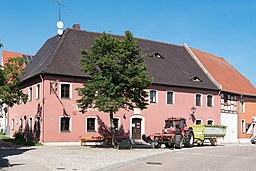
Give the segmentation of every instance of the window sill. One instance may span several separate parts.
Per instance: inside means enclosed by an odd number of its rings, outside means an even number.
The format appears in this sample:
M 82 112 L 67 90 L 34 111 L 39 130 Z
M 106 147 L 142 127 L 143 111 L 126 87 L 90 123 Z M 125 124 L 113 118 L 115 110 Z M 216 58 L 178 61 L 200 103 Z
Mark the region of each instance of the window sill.
M 61 98 L 61 100 L 71 100 L 71 98 Z
M 96 132 L 98 131 L 92 130 L 87 130 L 87 132 Z
M 60 131 L 60 133 L 71 133 L 71 131 Z

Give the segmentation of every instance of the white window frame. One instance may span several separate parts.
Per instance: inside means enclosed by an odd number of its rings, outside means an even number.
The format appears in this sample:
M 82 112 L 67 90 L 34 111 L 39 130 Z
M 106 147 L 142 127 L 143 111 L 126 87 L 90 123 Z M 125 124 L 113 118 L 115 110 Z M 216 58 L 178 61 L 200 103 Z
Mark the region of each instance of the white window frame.
M 149 92 L 149 103 L 152 104 L 157 104 L 158 102 L 158 91 L 154 89 L 150 89 Z M 156 93 L 155 102 L 151 102 L 150 93 L 151 91 L 155 91 Z
M 246 132 L 246 124 L 245 119 L 241 119 L 241 132 L 244 133 Z
M 33 128 L 33 118 L 31 117 L 30 116 L 28 120 L 29 130 L 32 130 Z M 31 122 L 30 123 L 30 121 L 31 121 Z
M 15 121 L 13 117 L 11 125 L 11 129 L 14 130 Z
M 195 124 L 198 125 L 202 125 L 203 121 L 202 119 L 196 119 Z M 200 124 L 196 124 L 197 121 L 200 121 L 202 123 Z
M 118 117 L 113 117 L 113 119 L 118 119 L 118 130 L 116 131 L 119 131 L 121 127 L 121 119 Z
M 211 94 L 207 94 L 206 97 L 206 107 L 212 108 L 213 106 L 214 108 L 214 96 Z M 211 96 L 212 98 L 212 106 L 208 106 L 208 96 Z
M 166 93 L 166 104 L 169 105 L 174 105 L 175 103 L 175 92 L 174 91 L 168 90 Z M 167 96 L 168 98 L 168 93 L 172 93 L 172 103 L 168 104 L 167 102 L 168 102 Z
M 72 117 L 68 116 L 60 116 L 59 119 L 59 133 L 73 132 L 72 131 Z M 69 131 L 61 131 L 61 118 L 70 118 L 69 121 Z
M 245 100 L 241 100 L 241 112 L 244 113 L 245 113 Z
M 40 91 L 41 85 L 40 84 L 36 84 L 36 100 L 40 99 Z
M 86 132 L 98 132 L 98 124 L 97 117 L 93 116 L 88 116 L 87 118 L 86 116 L 85 124 L 86 122 L 85 127 Z M 90 118 L 94 118 L 95 120 L 95 131 L 88 131 L 87 128 L 87 119 Z
M 22 132 L 24 127 L 22 126 L 24 126 L 23 122 L 23 118 L 20 118 L 19 121 L 19 128 L 20 130 L 20 127 Z
M 72 83 L 66 82 L 61 82 L 59 85 L 59 97 L 62 99 L 70 99 L 71 101 L 72 97 Z M 69 90 L 69 98 L 62 98 L 61 95 L 61 87 L 63 84 L 67 84 L 70 85 Z
M 28 87 L 28 101 L 32 101 L 33 91 L 32 85 L 31 87 Z
M 203 98 L 202 94 L 196 93 L 194 96 L 194 106 L 198 107 L 202 107 L 203 105 L 202 104 Z M 199 95 L 200 95 L 201 99 L 200 97 L 200 106 L 197 106 L 196 101 L 196 96 Z
M 212 125 L 214 125 L 214 120 L 212 119 L 208 119 L 206 122 L 207 126 L 208 125 L 208 121 L 212 121 Z

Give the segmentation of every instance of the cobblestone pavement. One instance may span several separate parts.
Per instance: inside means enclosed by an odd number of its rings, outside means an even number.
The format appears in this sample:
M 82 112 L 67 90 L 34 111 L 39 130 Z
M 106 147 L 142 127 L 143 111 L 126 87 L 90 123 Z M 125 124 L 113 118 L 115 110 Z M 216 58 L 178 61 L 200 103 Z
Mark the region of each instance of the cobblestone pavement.
M 0 161 L 0 168 L 7 171 L 12 170 L 25 171 L 34 170 L 38 171 L 51 170 L 84 170 L 82 171 L 91 170 L 110 170 L 114 167 L 142 159 L 159 154 L 169 153 L 172 150 L 165 148 L 160 149 L 148 148 L 137 148 L 130 150 L 119 150 L 111 148 L 92 147 L 80 146 L 52 146 L 30 147 L 22 147 L 12 146 L 9 144 L 4 144 L 8 147 L 4 147 L 3 143 L 0 142 Z

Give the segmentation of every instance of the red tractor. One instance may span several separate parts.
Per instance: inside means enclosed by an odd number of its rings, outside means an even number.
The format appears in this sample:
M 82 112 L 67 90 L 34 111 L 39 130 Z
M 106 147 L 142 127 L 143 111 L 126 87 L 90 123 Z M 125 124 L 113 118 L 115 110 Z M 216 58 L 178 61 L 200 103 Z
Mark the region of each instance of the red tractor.
M 155 148 L 160 148 L 163 143 L 168 148 L 174 148 L 179 149 L 183 148 L 183 143 L 185 147 L 193 147 L 194 143 L 194 135 L 193 130 L 191 127 L 187 127 L 186 120 L 185 118 L 176 117 L 172 117 L 165 120 L 165 126 L 161 133 L 156 133 L 150 136 L 143 135 L 142 138 L 145 142 L 153 144 Z

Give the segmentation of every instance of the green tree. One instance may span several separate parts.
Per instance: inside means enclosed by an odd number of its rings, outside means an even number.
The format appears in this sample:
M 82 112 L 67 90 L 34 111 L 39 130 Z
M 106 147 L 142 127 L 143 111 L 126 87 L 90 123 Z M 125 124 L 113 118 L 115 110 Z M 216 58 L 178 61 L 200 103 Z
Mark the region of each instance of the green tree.
M 144 61 L 145 55 L 142 54 L 142 50 L 137 46 L 137 42 L 133 37 L 132 33 L 126 32 L 125 36 L 122 38 L 113 37 L 112 35 L 104 33 L 93 42 L 90 51 L 86 50 L 81 50 L 83 57 L 81 61 L 81 65 L 82 69 L 85 73 L 90 75 L 90 79 L 86 82 L 82 88 L 78 88 L 78 95 L 82 97 L 77 102 L 83 113 L 89 108 L 96 108 L 102 112 L 109 113 L 110 117 L 110 127 L 112 134 L 112 145 L 115 146 L 115 131 L 113 123 L 113 115 L 121 108 L 128 110 L 132 110 L 135 108 L 145 109 L 148 104 L 146 99 L 147 95 L 145 89 L 151 85 L 152 79 L 148 76 Z
M 10 107 L 11 107 L 15 104 L 22 102 L 26 103 L 27 99 L 27 95 L 23 93 L 20 89 L 20 77 L 24 72 L 24 68 L 25 62 L 23 58 L 17 57 L 15 58 L 10 58 L 3 68 L 0 69 L 0 107 L 2 107 L 4 103 L 5 104 Z

